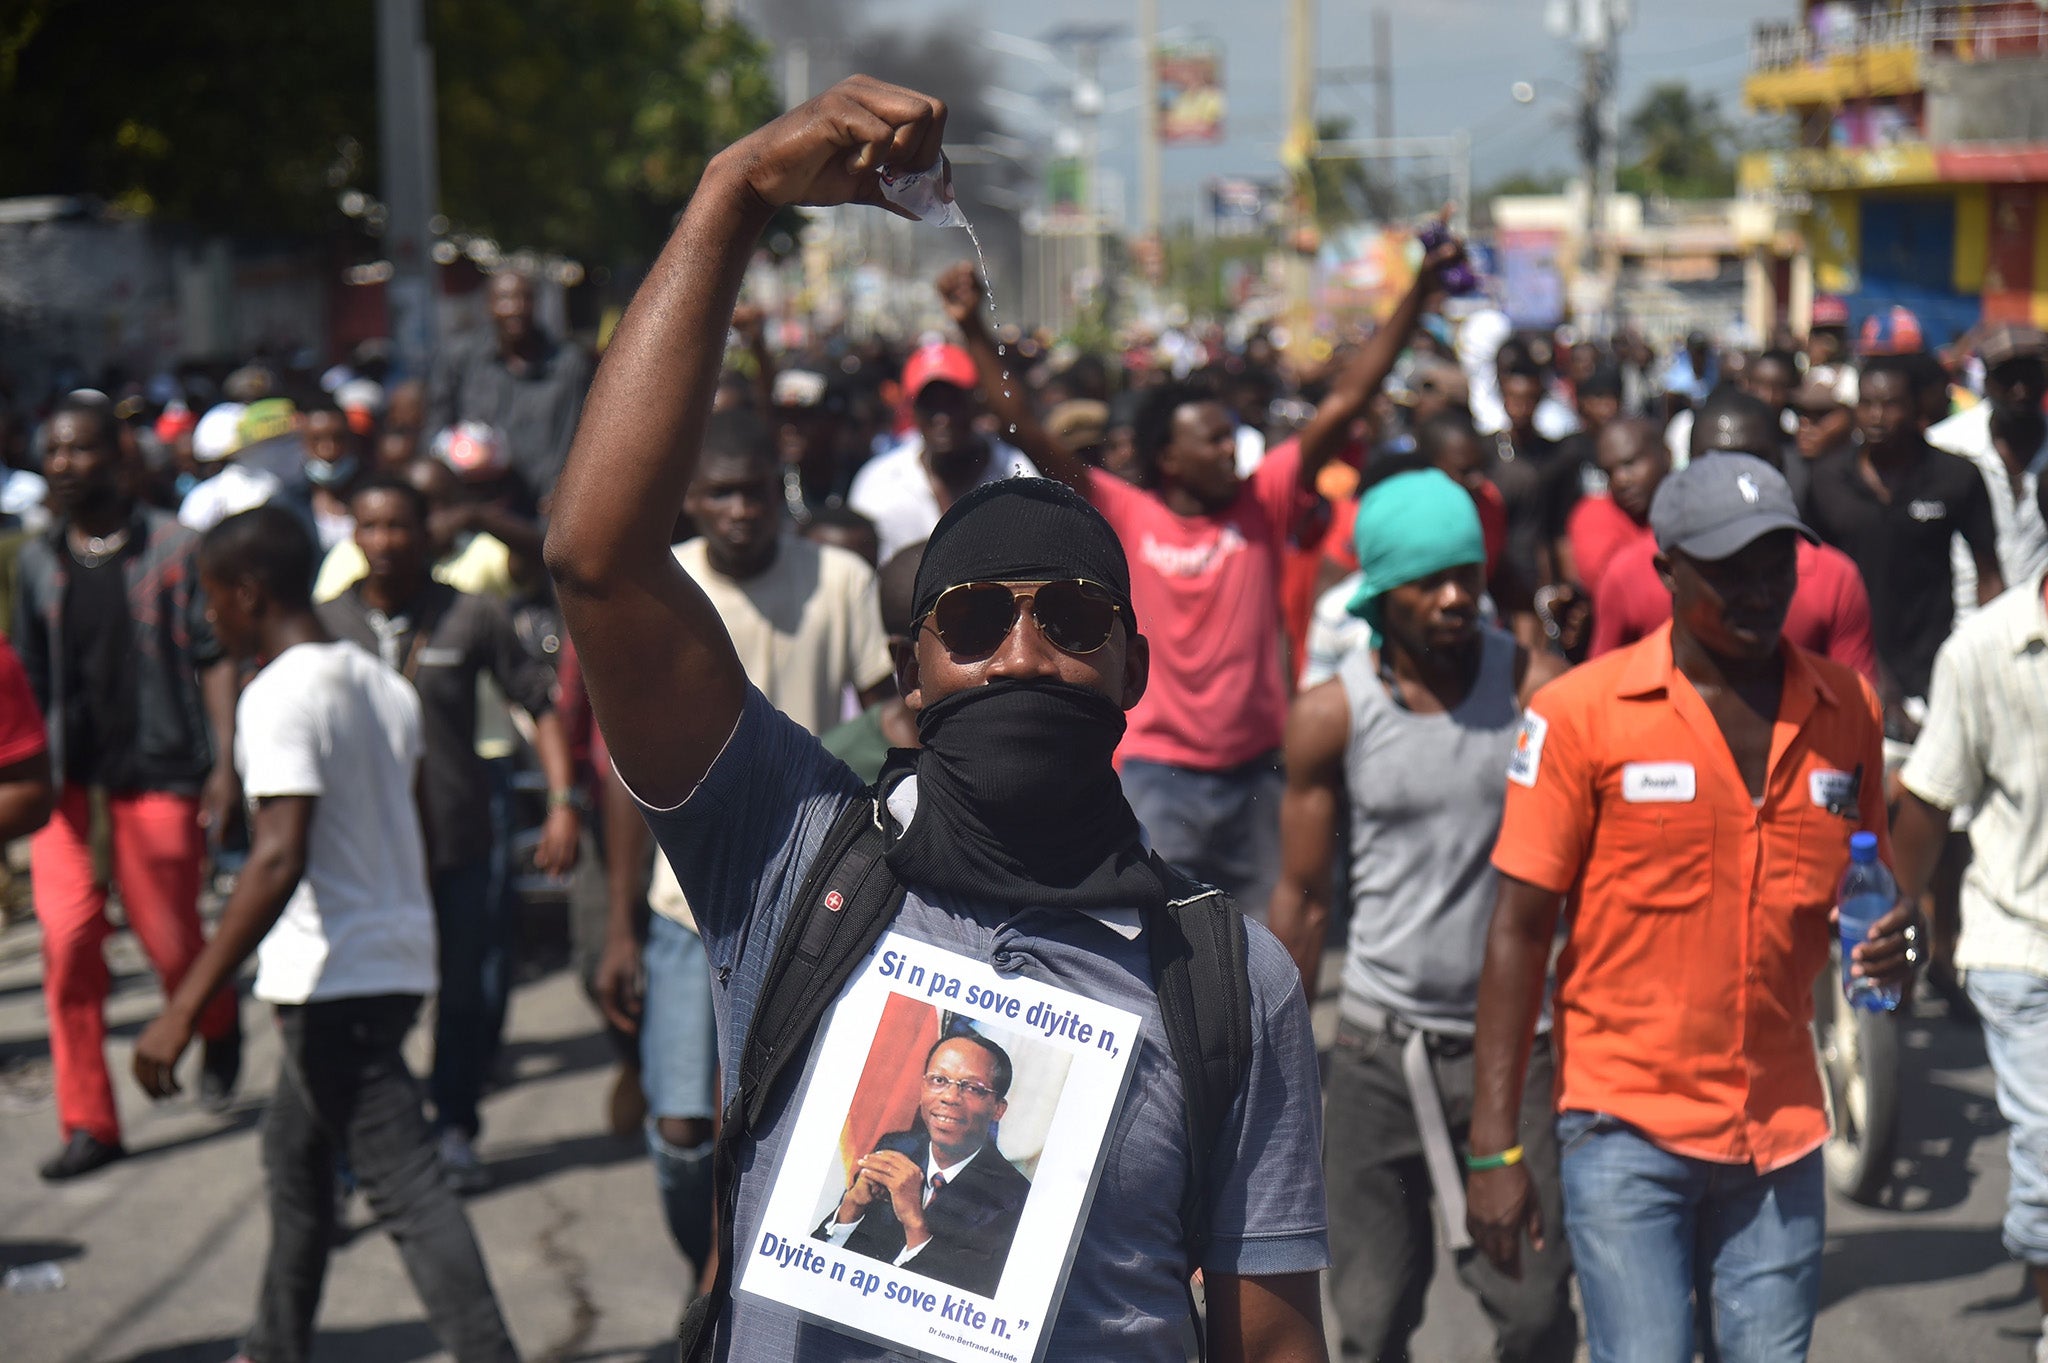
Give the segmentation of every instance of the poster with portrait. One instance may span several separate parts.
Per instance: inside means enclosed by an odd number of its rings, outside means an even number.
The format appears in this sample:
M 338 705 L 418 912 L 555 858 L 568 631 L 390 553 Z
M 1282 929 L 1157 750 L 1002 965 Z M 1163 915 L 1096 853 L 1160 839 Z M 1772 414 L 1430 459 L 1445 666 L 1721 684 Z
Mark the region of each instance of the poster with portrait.
M 737 1290 L 798 1310 L 805 1318 L 894 1349 L 949 1363 L 1025 1362 L 1042 1357 L 1133 1066 L 1141 1022 L 1137 1015 L 1043 982 L 999 974 L 985 962 L 893 932 L 887 933 L 827 1013 L 759 1228 L 737 1251 Z

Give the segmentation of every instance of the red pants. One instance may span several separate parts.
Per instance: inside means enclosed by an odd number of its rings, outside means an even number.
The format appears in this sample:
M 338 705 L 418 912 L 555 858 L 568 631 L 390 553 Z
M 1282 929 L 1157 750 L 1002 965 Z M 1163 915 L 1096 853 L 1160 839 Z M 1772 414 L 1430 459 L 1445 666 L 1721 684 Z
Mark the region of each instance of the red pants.
M 110 1144 L 119 1140 L 120 1127 L 104 1051 L 104 1005 L 112 985 L 102 946 L 113 930 L 105 914 L 107 890 L 94 879 L 89 838 L 89 800 L 85 788 L 67 787 L 50 821 L 32 840 L 32 882 L 35 912 L 41 923 L 44 983 L 59 1121 L 64 1135 L 81 1129 Z M 162 793 L 110 795 L 113 879 L 120 892 L 127 919 L 168 992 L 174 990 L 204 945 L 197 902 L 205 846 L 194 798 Z M 199 1034 L 213 1040 L 227 1035 L 238 1025 L 234 991 L 222 990 L 200 1015 Z

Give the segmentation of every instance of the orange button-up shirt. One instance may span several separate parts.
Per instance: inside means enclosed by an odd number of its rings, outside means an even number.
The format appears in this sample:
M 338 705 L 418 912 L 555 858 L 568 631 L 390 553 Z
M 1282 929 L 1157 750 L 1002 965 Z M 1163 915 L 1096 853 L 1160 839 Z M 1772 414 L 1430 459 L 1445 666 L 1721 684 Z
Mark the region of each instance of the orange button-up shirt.
M 1569 897 L 1569 935 L 1559 962 L 1554 1014 L 1558 1108 L 1610 1113 L 1674 1154 L 1772 1171 L 1819 1147 L 1828 1131 L 1810 1029 L 1815 980 L 1830 954 L 1830 915 L 1853 831 L 1873 830 L 1888 864 L 1880 708 L 1868 684 L 1852 671 L 1786 643 L 1784 678 L 1762 803 L 1753 802 L 1715 719 L 1694 686 L 1673 666 L 1670 625 L 1556 680 L 1533 697 L 1515 753 L 1494 865 L 1504 874 Z

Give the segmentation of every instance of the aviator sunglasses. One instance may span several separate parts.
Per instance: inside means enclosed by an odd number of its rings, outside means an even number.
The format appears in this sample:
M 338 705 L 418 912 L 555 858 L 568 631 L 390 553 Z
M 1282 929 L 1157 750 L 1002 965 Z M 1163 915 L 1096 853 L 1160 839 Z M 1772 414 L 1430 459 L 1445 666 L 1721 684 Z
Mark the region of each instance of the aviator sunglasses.
M 943 592 L 925 617 L 949 653 L 957 657 L 978 660 L 996 653 L 1014 627 L 1027 603 L 1038 628 L 1053 645 L 1069 655 L 1086 656 L 1107 645 L 1121 607 L 1104 586 L 1081 578 L 1024 584 L 1016 588 L 997 582 L 959 583 Z

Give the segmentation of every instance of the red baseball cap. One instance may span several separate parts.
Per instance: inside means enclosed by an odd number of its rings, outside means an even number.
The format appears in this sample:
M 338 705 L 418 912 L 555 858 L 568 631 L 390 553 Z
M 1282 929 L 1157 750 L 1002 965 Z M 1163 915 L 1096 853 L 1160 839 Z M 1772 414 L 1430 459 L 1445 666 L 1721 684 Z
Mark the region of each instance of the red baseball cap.
M 911 401 L 931 382 L 942 381 L 971 392 L 980 387 L 980 378 L 973 359 L 962 349 L 951 345 L 937 344 L 923 347 L 913 354 L 905 366 L 902 377 L 904 396 Z
M 198 422 L 198 416 L 181 402 L 175 402 L 165 407 L 155 425 L 155 433 L 158 439 L 167 444 L 172 443 L 181 436 L 196 429 Z
M 1813 300 L 1810 324 L 1814 327 L 1835 327 L 1846 328 L 1850 321 L 1848 306 L 1842 298 L 1832 295 L 1820 295 Z

